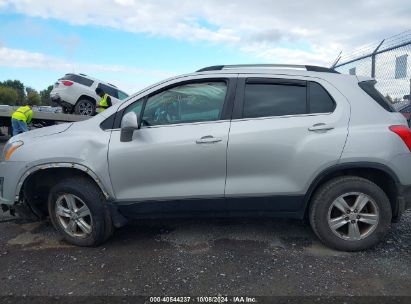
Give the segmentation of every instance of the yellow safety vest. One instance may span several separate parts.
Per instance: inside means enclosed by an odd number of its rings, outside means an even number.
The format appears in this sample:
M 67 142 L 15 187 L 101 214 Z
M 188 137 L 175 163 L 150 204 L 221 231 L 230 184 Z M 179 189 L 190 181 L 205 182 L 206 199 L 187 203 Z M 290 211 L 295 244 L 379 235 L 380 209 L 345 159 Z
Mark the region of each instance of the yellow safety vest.
M 108 108 L 108 105 L 107 100 L 108 94 L 105 93 L 103 97 L 101 99 L 99 104 L 100 108 L 98 108 L 98 113 L 100 113 L 104 111 L 104 110 Z
M 33 113 L 30 107 L 28 106 L 21 106 L 23 107 L 19 107 L 12 115 L 12 118 L 18 120 L 25 122 L 26 124 L 31 122 Z

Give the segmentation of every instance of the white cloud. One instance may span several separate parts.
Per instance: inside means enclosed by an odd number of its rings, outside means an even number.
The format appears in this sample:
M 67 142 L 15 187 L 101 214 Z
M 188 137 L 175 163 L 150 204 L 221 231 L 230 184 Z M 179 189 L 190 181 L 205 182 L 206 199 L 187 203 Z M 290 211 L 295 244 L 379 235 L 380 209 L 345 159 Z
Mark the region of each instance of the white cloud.
M 35 52 L 29 52 L 24 50 L 0 47 L 0 66 L 32 68 L 38 68 L 61 71 L 84 70 L 94 72 L 107 72 L 137 74 L 144 74 L 148 76 L 161 77 L 169 77 L 172 73 L 157 71 L 151 71 L 139 68 L 120 65 L 103 65 L 79 63 L 70 63 L 61 58 L 57 57 L 48 56 L 44 54 Z
M 271 46 L 267 43 L 255 43 L 241 48 L 242 52 L 248 53 L 254 56 L 260 60 L 264 62 L 277 62 L 287 64 L 305 64 L 314 63 L 318 65 L 327 66 L 330 64 L 330 58 L 334 58 L 336 53 L 338 55 L 338 49 L 334 47 L 330 47 L 329 49 L 317 47 L 310 51 L 296 49 L 292 50 L 284 47 L 275 47 Z
M 145 1 L 119 0 L 92 0 L 88 1 L 78 0 L 73 0 L 69 3 L 61 1 L 55 1 L 41 0 L 37 1 L 25 0 L 10 1 L 6 0 L 11 8 L 18 12 L 31 16 L 46 18 L 54 18 L 62 20 L 72 24 L 82 25 L 89 24 L 105 27 L 109 27 L 132 32 L 141 32 L 187 40 L 204 40 L 212 42 L 230 42 L 238 40 L 231 30 L 223 28 L 214 31 L 202 26 L 198 25 L 191 17 L 195 4 L 188 1 L 177 1 L 173 2 L 163 1 L 149 2 Z
M 346 0 L 342 3 L 338 0 L 309 0 L 291 1 L 255 0 L 251 2 L 247 0 L 209 0 L 199 1 L 183 0 L 175 1 L 157 0 L 153 1 L 137 0 L 75 0 L 69 1 L 29 0 L 0 0 L 0 7 L 7 5 L 7 9 L 31 16 L 59 19 L 72 24 L 108 27 L 131 32 L 142 33 L 190 41 L 202 41 L 230 46 L 241 50 L 259 59 L 269 62 L 291 62 L 313 64 L 330 64 L 340 50 L 350 51 L 361 45 L 395 34 L 409 28 L 409 17 L 411 13 L 411 2 L 400 0 Z
M 147 70 L 142 68 L 119 65 L 105 65 L 82 63 L 75 63 L 69 62 L 62 58 L 50 56 L 40 53 L 27 51 L 19 49 L 14 49 L 0 46 L 0 66 L 16 68 L 30 68 L 40 70 L 57 71 L 62 75 L 69 72 L 84 73 L 116 84 L 121 88 L 129 92 L 133 92 L 151 83 L 175 75 L 172 73 L 164 71 Z M 48 79 L 50 83 L 57 79 Z

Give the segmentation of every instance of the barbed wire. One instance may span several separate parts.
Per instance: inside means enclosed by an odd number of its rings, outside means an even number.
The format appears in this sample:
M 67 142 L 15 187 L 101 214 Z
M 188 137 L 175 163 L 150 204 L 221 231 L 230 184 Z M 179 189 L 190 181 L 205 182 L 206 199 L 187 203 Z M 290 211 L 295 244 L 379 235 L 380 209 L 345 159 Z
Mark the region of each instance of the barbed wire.
M 411 101 L 411 29 L 403 32 L 380 41 L 379 42 L 369 43 L 349 53 L 343 54 L 335 66 L 336 70 L 342 73 L 364 76 L 373 77 L 377 80 L 377 88 L 390 100 L 394 103 L 406 103 Z M 378 46 L 378 52 L 374 52 Z
M 378 46 L 382 41 L 368 43 L 350 52 L 346 53 L 342 53 L 342 54 L 339 60 L 338 65 L 342 65 L 346 62 L 351 61 L 357 58 L 369 55 L 371 55 Z M 407 43 L 411 43 L 411 30 L 407 30 L 400 33 L 389 37 L 384 39 L 384 41 L 379 48 L 379 52 L 389 49 L 393 47 Z

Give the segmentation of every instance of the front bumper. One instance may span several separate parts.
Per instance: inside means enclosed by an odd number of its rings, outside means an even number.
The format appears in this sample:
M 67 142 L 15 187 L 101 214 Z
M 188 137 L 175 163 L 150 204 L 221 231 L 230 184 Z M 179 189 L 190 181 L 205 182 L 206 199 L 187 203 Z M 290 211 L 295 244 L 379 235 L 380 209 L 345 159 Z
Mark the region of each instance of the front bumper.
M 0 191 L 0 204 L 8 206 L 13 205 L 17 201 L 18 197 L 18 193 L 16 193 L 20 179 L 23 175 L 26 169 L 26 162 L 4 161 L 0 163 L 0 178 L 1 182 Z

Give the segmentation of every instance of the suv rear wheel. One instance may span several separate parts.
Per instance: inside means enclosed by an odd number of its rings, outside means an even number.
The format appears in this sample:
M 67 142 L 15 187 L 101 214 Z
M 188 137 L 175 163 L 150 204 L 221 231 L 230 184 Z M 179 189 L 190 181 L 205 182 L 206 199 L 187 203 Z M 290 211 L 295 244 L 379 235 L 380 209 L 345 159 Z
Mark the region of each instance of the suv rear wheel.
M 104 242 L 111 236 L 113 229 L 110 215 L 104 198 L 99 188 L 86 178 L 70 178 L 60 182 L 53 187 L 50 192 L 48 205 L 50 217 L 53 225 L 60 233 L 67 242 L 79 246 L 95 246 Z
M 389 229 L 392 215 L 391 206 L 388 198 L 382 189 L 372 182 L 363 178 L 351 176 L 346 176 L 333 179 L 319 188 L 312 199 L 309 212 L 310 223 L 314 231 L 323 243 L 336 249 L 346 251 L 356 251 L 365 249 L 374 246 L 383 239 Z
M 75 114 L 82 115 L 92 116 L 95 112 L 95 108 L 96 108 L 95 102 L 87 99 L 80 99 L 76 104 L 74 110 Z

